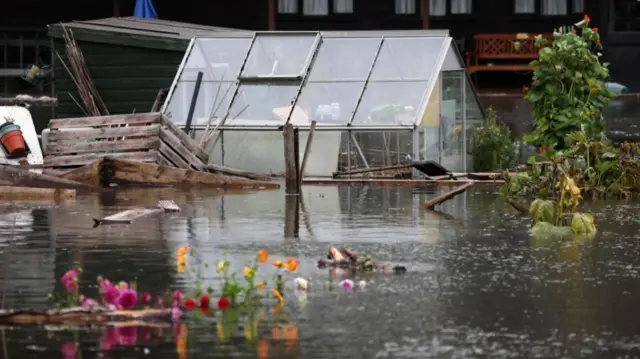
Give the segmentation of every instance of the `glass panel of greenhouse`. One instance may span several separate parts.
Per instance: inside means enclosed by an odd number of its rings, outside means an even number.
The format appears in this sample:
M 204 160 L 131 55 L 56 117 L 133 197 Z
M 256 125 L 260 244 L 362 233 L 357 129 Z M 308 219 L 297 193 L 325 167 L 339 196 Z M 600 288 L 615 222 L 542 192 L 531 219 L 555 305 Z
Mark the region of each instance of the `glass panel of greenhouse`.
M 206 145 L 211 162 L 248 171 L 278 174 L 284 172 L 284 156 L 282 126 L 289 123 L 298 128 L 302 153 L 312 122 L 317 124 L 305 172 L 306 177 L 327 177 L 339 172 L 404 164 L 414 161 L 436 161 L 452 172 L 461 172 L 471 168 L 471 157 L 467 155 L 471 147 L 473 130 L 482 124 L 483 112 L 456 46 L 446 31 L 438 30 L 415 31 L 297 32 L 260 32 L 226 33 L 209 37 L 196 37 L 191 42 L 165 102 L 163 112 L 177 125 L 184 126 L 189 122 L 196 139 Z

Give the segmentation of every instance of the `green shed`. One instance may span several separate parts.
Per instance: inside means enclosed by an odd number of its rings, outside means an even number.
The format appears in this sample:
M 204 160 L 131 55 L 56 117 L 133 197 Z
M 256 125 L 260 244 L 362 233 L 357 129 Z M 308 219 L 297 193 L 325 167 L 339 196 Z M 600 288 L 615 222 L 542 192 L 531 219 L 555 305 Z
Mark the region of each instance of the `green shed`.
M 55 80 L 52 89 L 52 95 L 58 97 L 59 103 L 55 111 L 55 117 L 60 118 L 84 116 L 83 112 L 73 100 L 80 101 L 75 84 L 56 54 L 56 51 L 67 64 L 63 34 L 63 27 L 70 30 L 83 53 L 86 65 L 97 89 L 105 102 L 110 113 L 117 114 L 136 112 L 147 112 L 151 109 L 159 89 L 170 87 L 187 48 L 192 37 L 203 35 L 210 35 L 214 32 L 229 31 L 237 32 L 242 30 L 199 25 L 163 20 L 142 19 L 133 17 L 119 17 L 85 21 L 75 21 L 67 23 L 48 25 L 48 31 L 53 46 L 52 66 Z

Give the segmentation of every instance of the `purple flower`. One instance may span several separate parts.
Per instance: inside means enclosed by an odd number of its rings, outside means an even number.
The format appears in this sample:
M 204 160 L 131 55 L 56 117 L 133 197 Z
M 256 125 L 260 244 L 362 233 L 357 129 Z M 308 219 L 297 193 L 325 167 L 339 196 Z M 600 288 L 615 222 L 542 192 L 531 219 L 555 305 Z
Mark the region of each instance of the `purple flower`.
M 66 272 L 61 278 L 61 282 L 65 287 L 68 292 L 75 292 L 78 288 L 78 278 L 79 272 L 75 269 L 71 269 Z
M 126 289 L 121 292 L 119 297 L 117 298 L 116 303 L 118 305 L 124 309 L 129 309 L 135 306 L 137 302 L 137 294 L 134 290 L 128 289 Z
M 112 287 L 107 288 L 106 292 L 104 296 L 105 301 L 110 304 L 115 304 L 116 301 L 119 297 L 121 293 L 119 288 L 115 286 L 110 286 Z
M 175 306 L 173 306 L 171 311 L 172 319 L 175 321 L 180 319 L 183 313 L 182 312 L 179 307 Z

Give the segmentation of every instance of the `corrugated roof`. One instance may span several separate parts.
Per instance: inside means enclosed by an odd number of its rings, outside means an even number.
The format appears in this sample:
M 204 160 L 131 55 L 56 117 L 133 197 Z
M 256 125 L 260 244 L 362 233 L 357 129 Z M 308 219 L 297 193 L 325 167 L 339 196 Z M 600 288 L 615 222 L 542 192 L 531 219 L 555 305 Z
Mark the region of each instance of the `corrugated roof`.
M 144 19 L 133 17 L 114 17 L 101 19 L 82 21 L 74 21 L 66 23 L 48 25 L 52 27 L 62 26 L 73 29 L 84 29 L 88 30 L 99 31 L 156 37 L 190 39 L 195 36 L 210 35 L 214 32 L 241 32 L 246 30 L 201 25 L 158 19 Z

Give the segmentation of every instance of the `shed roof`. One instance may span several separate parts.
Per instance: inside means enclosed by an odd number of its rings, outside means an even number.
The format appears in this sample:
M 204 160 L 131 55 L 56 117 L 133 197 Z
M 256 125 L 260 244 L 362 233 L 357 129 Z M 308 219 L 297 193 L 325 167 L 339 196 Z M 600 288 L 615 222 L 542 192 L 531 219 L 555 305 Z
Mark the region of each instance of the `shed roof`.
M 133 17 L 113 17 L 101 19 L 54 24 L 48 25 L 49 35 L 54 38 L 62 38 L 63 28 L 71 30 L 75 39 L 79 41 L 93 42 L 129 46 L 171 50 L 176 51 L 184 51 L 187 47 L 190 39 L 196 36 L 205 36 L 220 32 L 244 33 L 246 30 L 201 25 L 156 19 L 144 19 Z

